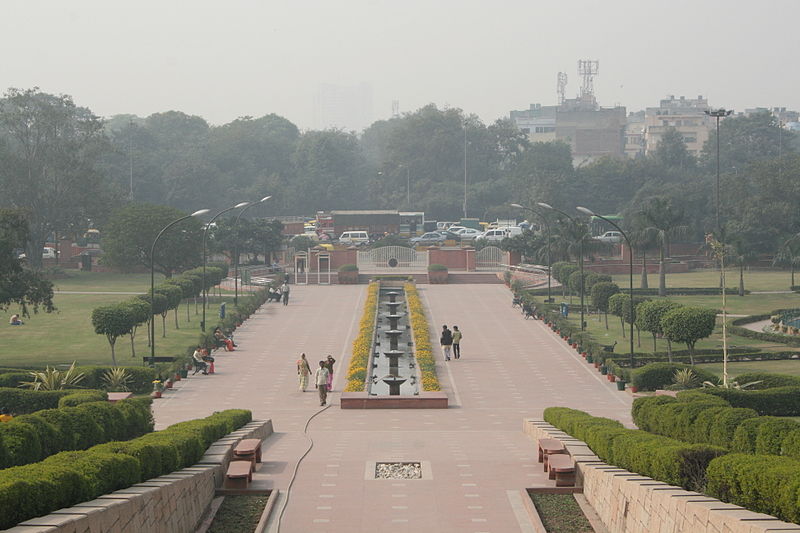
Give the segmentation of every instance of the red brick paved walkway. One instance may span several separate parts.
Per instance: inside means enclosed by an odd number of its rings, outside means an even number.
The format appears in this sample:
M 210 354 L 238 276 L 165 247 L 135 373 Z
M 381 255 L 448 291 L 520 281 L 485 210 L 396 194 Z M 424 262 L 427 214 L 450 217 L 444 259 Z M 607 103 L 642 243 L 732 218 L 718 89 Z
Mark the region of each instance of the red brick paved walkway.
M 155 404 L 158 428 L 180 420 L 204 416 L 216 410 L 233 407 L 251 408 L 257 418 L 272 418 L 276 433 L 265 442 L 263 471 L 271 474 L 275 486 L 285 492 L 298 459 L 309 445 L 302 431 L 306 419 L 319 409 L 315 392 L 297 392 L 294 362 L 303 350 L 312 362 L 331 352 L 338 361 L 331 407 L 315 418 L 308 428 L 315 445 L 299 468 L 282 521 L 281 532 L 503 532 L 530 531 L 518 504 L 521 489 L 546 483 L 532 444 L 521 430 L 523 418 L 538 416 L 549 405 L 569 406 L 629 422 L 630 396 L 617 390 L 538 321 L 524 320 L 518 310 L 511 308 L 509 290 L 499 285 L 420 285 L 422 298 L 429 310 L 433 329 L 457 324 L 464 333 L 461 361 L 439 362 L 439 375 L 452 404 L 449 410 L 340 410 L 337 405 L 349 347 L 355 335 L 366 290 L 363 286 L 294 287 L 289 307 L 269 303 L 237 333 L 238 351 L 218 357 L 218 375 L 191 378 Z M 368 462 L 386 460 L 427 461 L 432 479 L 408 481 L 364 480 Z

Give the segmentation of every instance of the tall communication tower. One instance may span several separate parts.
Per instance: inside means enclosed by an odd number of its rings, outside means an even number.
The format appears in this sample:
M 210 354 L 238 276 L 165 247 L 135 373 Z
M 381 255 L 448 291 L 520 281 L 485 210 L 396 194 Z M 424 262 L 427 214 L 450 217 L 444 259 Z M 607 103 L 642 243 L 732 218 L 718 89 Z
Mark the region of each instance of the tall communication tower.
M 563 72 L 559 72 L 557 76 L 557 86 L 558 104 L 560 105 L 565 103 L 566 97 L 567 74 Z
M 578 75 L 582 77 L 582 83 L 580 96 L 581 100 L 594 100 L 593 82 L 593 77 L 599 73 L 599 61 L 595 60 L 578 60 Z
M 392 117 L 394 118 L 399 117 L 399 100 L 395 99 L 396 100 L 392 100 Z

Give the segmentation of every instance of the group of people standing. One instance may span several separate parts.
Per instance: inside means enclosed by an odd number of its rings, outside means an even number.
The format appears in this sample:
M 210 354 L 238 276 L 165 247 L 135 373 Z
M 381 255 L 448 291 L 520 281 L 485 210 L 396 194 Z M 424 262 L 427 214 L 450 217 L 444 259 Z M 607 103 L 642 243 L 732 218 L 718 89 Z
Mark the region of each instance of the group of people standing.
M 442 347 L 445 359 L 445 361 L 450 361 L 452 355 L 456 359 L 460 359 L 461 353 L 460 344 L 463 337 L 462 333 L 456 325 L 453 326 L 453 330 L 448 329 L 448 325 L 443 325 L 443 327 L 440 338 L 440 343 Z
M 332 390 L 333 374 L 333 368 L 336 361 L 330 354 L 326 359 L 319 361 L 319 366 L 314 373 L 314 384 L 319 394 L 320 406 L 326 405 L 327 397 L 327 393 Z M 304 352 L 297 361 L 297 371 L 299 382 L 299 390 L 304 393 L 308 385 L 309 377 L 311 374 L 311 368 Z
M 278 288 L 270 287 L 268 290 L 268 301 L 282 301 L 284 306 L 288 305 L 290 289 L 288 284 L 285 280 L 282 285 Z

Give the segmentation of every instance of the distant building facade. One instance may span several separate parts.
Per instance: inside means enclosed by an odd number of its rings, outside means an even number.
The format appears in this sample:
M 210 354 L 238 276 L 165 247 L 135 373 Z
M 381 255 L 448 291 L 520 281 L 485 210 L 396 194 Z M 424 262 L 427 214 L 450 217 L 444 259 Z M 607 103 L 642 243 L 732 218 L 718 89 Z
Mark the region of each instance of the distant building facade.
M 681 135 L 689 153 L 698 158 L 700 154 L 714 124 L 713 119 L 704 113 L 710 109 L 707 100 L 701 95 L 696 99 L 688 99 L 683 96 L 679 98 L 671 95 L 665 99 L 661 100 L 658 107 L 650 107 L 645 110 L 644 139 L 644 155 L 650 154 L 657 148 L 665 132 L 671 128 L 675 128 Z

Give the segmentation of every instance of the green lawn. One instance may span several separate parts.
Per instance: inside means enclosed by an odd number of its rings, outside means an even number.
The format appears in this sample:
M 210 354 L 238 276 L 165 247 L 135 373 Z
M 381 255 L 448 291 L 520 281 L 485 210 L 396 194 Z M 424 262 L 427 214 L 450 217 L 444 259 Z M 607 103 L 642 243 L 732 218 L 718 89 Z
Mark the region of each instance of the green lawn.
M 128 274 L 97 272 L 99 273 L 73 270 L 66 270 L 67 278 L 53 280 L 55 290 L 60 291 L 118 292 L 139 292 L 144 293 L 148 291 L 150 286 L 150 274 L 134 273 Z M 161 274 L 156 273 L 154 283 L 159 284 L 165 277 Z
M 728 370 L 729 376 L 734 377 L 744 373 L 761 372 L 787 374 L 800 376 L 800 359 L 794 359 L 792 360 L 762 361 L 742 362 L 732 362 L 728 364 Z M 697 365 L 716 374 L 722 377 L 722 363 L 712 363 L 708 364 Z
M 790 273 L 786 271 L 774 271 L 755 270 L 744 272 L 745 289 L 753 291 L 766 291 L 789 290 L 791 281 Z M 719 287 L 719 270 L 709 269 L 684 273 L 666 274 L 666 287 Z M 726 283 L 728 287 L 738 287 L 739 277 L 738 269 L 726 269 Z M 612 275 L 613 281 L 623 287 L 627 287 L 629 282 L 628 274 Z M 658 273 L 648 274 L 648 283 L 650 288 L 658 288 L 659 280 Z M 634 265 L 634 287 L 638 288 L 640 284 L 640 273 Z M 800 274 L 797 275 L 796 282 L 800 283 Z
M 45 365 L 66 364 L 76 361 L 80 364 L 111 364 L 110 348 L 105 336 L 95 334 L 91 322 L 91 312 L 97 306 L 109 304 L 132 297 L 127 295 L 79 294 L 56 294 L 54 300 L 57 311 L 49 314 L 40 312 L 24 320 L 25 326 L 15 327 L 7 325 L 10 315 L 18 311 L 15 307 L 0 313 L 0 366 L 41 367 Z M 190 305 L 190 320 L 187 324 L 186 304 L 180 306 L 178 314 L 180 330 L 176 330 L 174 312 L 170 311 L 166 321 L 166 338 L 162 338 L 162 326 L 160 316 L 156 322 L 156 356 L 171 356 L 184 351 L 187 347 L 198 340 L 201 314 L 195 314 L 195 305 Z M 129 275 L 98 273 L 81 273 L 66 281 L 67 290 L 82 290 L 102 292 L 132 291 L 143 278 L 141 274 Z M 136 359 L 132 358 L 129 337 L 118 338 L 116 345 L 118 364 L 141 365 L 143 356 L 149 354 L 146 328 L 140 327 L 135 339 Z M 206 315 L 209 323 L 216 321 L 219 305 L 218 299 L 213 298 Z M 233 298 L 223 297 L 227 302 Z

